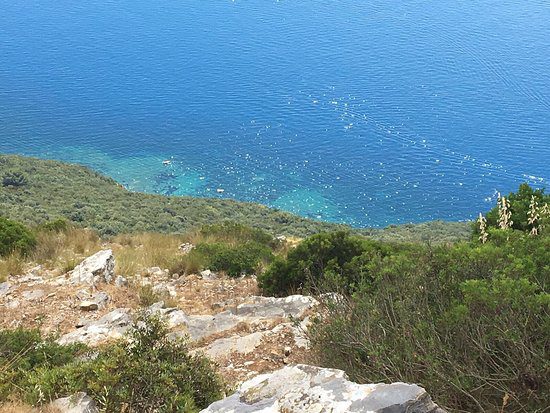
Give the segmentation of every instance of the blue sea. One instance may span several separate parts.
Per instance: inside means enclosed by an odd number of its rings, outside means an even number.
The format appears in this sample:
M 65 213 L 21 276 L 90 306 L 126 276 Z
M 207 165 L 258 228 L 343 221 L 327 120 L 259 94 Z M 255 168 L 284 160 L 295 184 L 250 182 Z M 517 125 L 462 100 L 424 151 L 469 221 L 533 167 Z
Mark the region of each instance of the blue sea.
M 324 0 L 87 0 L 0 0 L 0 151 L 85 164 L 111 176 L 132 190 L 166 194 L 238 199 L 257 202 L 313 218 L 365 227 L 439 219 L 464 221 L 493 206 L 497 191 L 508 193 L 525 181 L 541 188 L 550 182 L 550 2 L 546 0 Z

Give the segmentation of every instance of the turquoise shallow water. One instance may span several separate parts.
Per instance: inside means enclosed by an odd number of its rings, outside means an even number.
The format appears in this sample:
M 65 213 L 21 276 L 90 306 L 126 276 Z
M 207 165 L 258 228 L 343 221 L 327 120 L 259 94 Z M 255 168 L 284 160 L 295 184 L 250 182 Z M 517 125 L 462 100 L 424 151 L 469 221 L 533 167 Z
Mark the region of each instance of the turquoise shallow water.
M 384 1 L 210 0 L 31 1 L 19 2 L 0 1 L 0 152 L 17 153 L 82 163 L 110 175 L 133 190 L 180 195 L 227 197 L 262 203 L 310 217 L 367 227 L 435 219 L 465 220 L 491 207 L 497 191 L 510 192 L 523 180 L 537 186 L 548 186 L 550 171 L 550 4 L 544 0 L 506 1 Z

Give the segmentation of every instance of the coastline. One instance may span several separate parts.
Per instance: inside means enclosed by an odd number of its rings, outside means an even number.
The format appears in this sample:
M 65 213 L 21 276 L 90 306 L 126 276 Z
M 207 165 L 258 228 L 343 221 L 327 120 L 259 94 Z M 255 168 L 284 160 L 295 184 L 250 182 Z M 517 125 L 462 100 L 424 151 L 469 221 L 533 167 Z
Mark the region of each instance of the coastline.
M 436 238 L 442 242 L 466 239 L 470 230 L 469 222 L 456 222 L 438 221 L 430 223 L 392 225 L 386 228 L 355 228 L 345 225 L 311 219 L 260 204 L 240 201 L 226 198 L 209 198 L 185 196 L 170 196 L 130 191 L 115 180 L 84 166 L 57 161 L 14 155 L 0 155 L 0 174 L 4 175 L 8 170 L 18 170 L 31 178 L 24 191 L 4 188 L 0 192 L 0 214 L 34 225 L 55 218 L 65 218 L 78 224 L 96 229 L 100 234 L 108 236 L 124 232 L 140 232 L 147 231 L 169 233 L 179 233 L 204 224 L 228 220 L 232 220 L 261 228 L 275 234 L 304 237 L 325 230 L 345 229 L 375 238 L 401 240 L 428 241 Z M 32 209 L 37 207 L 38 211 L 33 213 Z

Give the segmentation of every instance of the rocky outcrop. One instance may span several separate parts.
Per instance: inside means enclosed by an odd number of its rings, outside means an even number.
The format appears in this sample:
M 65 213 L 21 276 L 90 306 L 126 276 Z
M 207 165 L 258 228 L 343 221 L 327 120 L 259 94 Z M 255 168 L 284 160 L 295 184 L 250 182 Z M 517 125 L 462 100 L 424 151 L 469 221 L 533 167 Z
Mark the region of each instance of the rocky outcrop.
M 72 284 L 84 284 L 93 285 L 102 282 L 110 283 L 114 278 L 114 272 L 115 262 L 112 250 L 103 250 L 87 258 L 70 272 L 69 273 L 69 279 Z
M 180 326 L 184 326 L 188 325 L 189 321 L 188 317 L 183 311 L 176 308 L 164 308 L 164 302 L 159 302 L 150 306 L 147 310 L 149 313 L 156 314 L 162 317 L 166 323 L 169 328 L 174 328 Z
M 62 336 L 57 340 L 59 344 L 65 345 L 79 342 L 94 346 L 99 344 L 109 339 L 116 339 L 120 338 L 127 332 L 131 325 L 132 321 L 129 309 L 121 308 L 123 309 L 117 309 L 109 313 L 95 321 L 81 322 L 82 327 L 76 330 Z
M 301 295 L 294 295 L 282 298 L 266 297 L 259 296 L 251 297 L 249 303 L 242 304 L 232 311 L 236 315 L 243 317 L 264 317 L 268 318 L 283 317 L 302 317 L 307 310 L 312 308 L 319 303 L 313 297 Z
M 297 295 L 284 298 L 251 297 L 250 302 L 214 315 L 188 315 L 182 310 L 175 308 L 164 308 L 162 301 L 149 307 L 148 311 L 159 314 L 165 319 L 169 328 L 178 330 L 181 335 L 188 334 L 193 341 L 230 330 L 242 323 L 248 325 L 264 321 L 285 318 L 302 318 L 309 309 L 316 305 L 316 299 L 306 296 Z M 58 341 L 62 344 L 81 342 L 93 346 L 109 339 L 121 337 L 131 326 L 131 313 L 129 309 L 116 309 L 96 321 L 81 323 L 82 327 L 61 337 Z M 238 338 L 230 338 L 225 342 L 215 343 L 214 347 L 206 351 L 218 354 L 225 349 L 229 351 L 246 343 L 251 349 L 252 343 L 258 343 L 261 335 L 254 335 L 250 337 Z M 82 302 L 80 308 L 86 311 L 93 311 L 102 306 L 92 298 Z M 103 293 L 98 293 L 92 297 L 105 295 Z
M 94 294 L 90 297 L 84 300 L 79 304 L 79 308 L 84 311 L 94 311 L 104 307 L 108 304 L 110 297 L 104 292 L 99 292 Z
M 243 336 L 235 335 L 230 337 L 217 339 L 205 349 L 203 350 L 207 356 L 213 359 L 218 359 L 233 353 L 247 354 L 252 352 L 261 344 L 262 340 L 269 332 L 259 331 Z
M 0 298 L 1 298 L 8 294 L 12 286 L 11 283 L 7 282 L 4 282 L 0 283 Z
M 200 272 L 200 275 L 203 280 L 211 281 L 215 280 L 220 276 L 208 269 Z
M 72 396 L 58 399 L 52 402 L 50 405 L 53 409 L 59 411 L 63 413 L 98 413 L 99 411 L 96 404 L 86 393 L 80 392 Z
M 303 365 L 292 365 L 272 373 L 258 376 L 242 384 L 235 394 L 211 405 L 200 413 L 248 413 L 252 412 L 273 413 L 320 413 L 324 412 L 337 413 L 357 412 L 380 413 L 446 413 L 437 406 L 423 388 L 413 384 L 398 383 L 388 384 L 357 384 L 349 381 L 343 371 Z
M 284 298 L 262 297 L 250 297 L 250 302 L 238 306 L 214 315 L 198 315 L 188 316 L 186 324 L 188 334 L 194 341 L 211 335 L 229 330 L 241 323 L 249 324 L 269 319 L 286 318 L 302 318 L 308 310 L 314 307 L 318 303 L 315 299 L 311 297 L 299 295 L 295 295 Z

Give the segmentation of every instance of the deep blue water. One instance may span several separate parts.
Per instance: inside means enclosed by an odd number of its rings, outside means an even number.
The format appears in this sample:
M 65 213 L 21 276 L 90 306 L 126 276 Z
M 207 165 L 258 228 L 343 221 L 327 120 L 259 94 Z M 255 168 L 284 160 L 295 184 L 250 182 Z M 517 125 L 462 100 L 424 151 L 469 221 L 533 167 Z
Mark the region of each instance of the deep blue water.
M 496 191 L 510 192 L 522 181 L 547 187 L 550 177 L 550 4 L 547 0 L 369 0 L 148 0 L 90 0 L 82 2 L 63 0 L 0 1 L 0 152 L 17 153 L 78 162 L 94 167 L 135 190 L 182 195 L 226 197 L 259 202 L 312 217 L 364 227 L 436 219 L 465 220 L 492 206 Z

